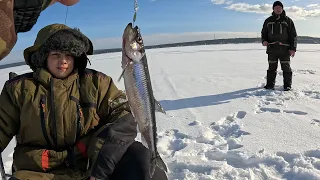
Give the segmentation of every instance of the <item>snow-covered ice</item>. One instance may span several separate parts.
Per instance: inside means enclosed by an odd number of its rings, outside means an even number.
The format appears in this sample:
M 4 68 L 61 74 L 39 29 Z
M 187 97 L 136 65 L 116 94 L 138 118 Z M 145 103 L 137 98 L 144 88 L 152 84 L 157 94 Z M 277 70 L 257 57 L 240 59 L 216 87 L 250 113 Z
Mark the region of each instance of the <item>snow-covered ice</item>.
M 147 55 L 155 97 L 163 106 L 167 114 L 157 113 L 158 137 L 158 148 L 169 169 L 168 176 L 170 180 L 178 179 L 191 180 L 227 179 L 238 180 L 255 180 L 264 179 L 273 180 L 286 179 L 303 180 L 320 179 L 320 57 L 320 45 L 299 44 L 296 56 L 292 59 L 293 79 L 293 90 L 288 92 L 282 91 L 282 72 L 279 64 L 275 91 L 267 90 L 262 88 L 265 83 L 267 64 L 267 56 L 261 44 L 228 44 L 226 45 L 210 45 L 154 49 L 147 50 Z M 91 68 L 99 70 L 111 76 L 120 89 L 124 89 L 123 80 L 119 82 L 115 81 L 121 73 L 121 53 L 111 53 L 91 56 Z M 0 88 L 7 79 L 9 71 L 13 71 L 19 74 L 30 71 L 27 65 L 8 69 L 2 69 L 0 73 Z M 11 164 L 14 141 L 12 141 L 3 154 L 7 173 L 10 173 Z

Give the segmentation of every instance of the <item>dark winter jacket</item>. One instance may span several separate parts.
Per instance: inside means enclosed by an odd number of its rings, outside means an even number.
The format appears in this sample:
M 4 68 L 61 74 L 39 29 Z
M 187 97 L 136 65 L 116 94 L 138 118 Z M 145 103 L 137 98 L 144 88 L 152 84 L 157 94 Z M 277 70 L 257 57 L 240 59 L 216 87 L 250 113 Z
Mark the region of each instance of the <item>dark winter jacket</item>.
M 129 145 L 134 142 L 137 133 L 136 124 L 132 115 L 124 93 L 116 87 L 111 77 L 99 72 L 78 65 L 77 70 L 64 79 L 56 79 L 40 64 L 45 64 L 46 53 L 55 49 L 69 52 L 73 55 L 83 52 L 87 54 L 92 54 L 92 43 L 79 31 L 63 25 L 55 24 L 44 28 L 39 32 L 34 46 L 26 49 L 24 53 L 26 62 L 35 72 L 20 75 L 6 82 L 0 96 L 0 152 L 5 149 L 12 138 L 16 135 L 17 143 L 13 156 L 14 174 L 19 180 L 30 179 L 58 179 L 62 180 L 73 179 L 79 180 L 89 177 L 91 172 L 99 178 L 104 179 L 106 175 L 111 174 L 115 166 L 119 162 Z M 75 57 L 75 64 L 83 63 L 87 60 L 85 56 Z M 102 148 L 103 152 L 99 153 Z M 77 73 L 81 70 L 81 74 Z
M 289 18 L 286 14 L 284 10 L 283 12 L 280 16 L 276 15 L 273 11 L 272 16 L 271 16 L 264 21 L 263 27 L 261 33 L 261 38 L 262 42 L 267 41 L 269 44 L 267 48 L 267 53 L 281 53 L 288 54 L 290 49 L 296 51 L 297 45 L 297 35 L 294 23 L 291 18 Z M 280 43 L 282 44 L 278 44 L 278 42 Z

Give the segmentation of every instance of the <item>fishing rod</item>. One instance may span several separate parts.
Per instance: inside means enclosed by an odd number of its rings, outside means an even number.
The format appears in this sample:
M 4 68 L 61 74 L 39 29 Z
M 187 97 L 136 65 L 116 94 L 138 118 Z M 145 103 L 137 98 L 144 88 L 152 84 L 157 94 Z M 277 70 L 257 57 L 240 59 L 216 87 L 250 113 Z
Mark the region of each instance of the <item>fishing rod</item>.
M 68 6 L 67 6 L 65 18 L 65 23 L 64 24 L 66 25 L 68 14 Z

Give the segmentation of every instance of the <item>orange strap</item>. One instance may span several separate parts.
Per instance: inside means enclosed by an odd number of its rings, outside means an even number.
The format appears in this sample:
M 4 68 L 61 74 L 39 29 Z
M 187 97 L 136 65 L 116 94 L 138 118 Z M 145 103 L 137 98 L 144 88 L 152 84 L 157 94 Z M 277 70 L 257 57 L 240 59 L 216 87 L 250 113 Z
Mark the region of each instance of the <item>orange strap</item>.
M 44 150 L 42 153 L 42 157 L 41 164 L 44 171 L 46 171 L 49 167 L 49 150 Z

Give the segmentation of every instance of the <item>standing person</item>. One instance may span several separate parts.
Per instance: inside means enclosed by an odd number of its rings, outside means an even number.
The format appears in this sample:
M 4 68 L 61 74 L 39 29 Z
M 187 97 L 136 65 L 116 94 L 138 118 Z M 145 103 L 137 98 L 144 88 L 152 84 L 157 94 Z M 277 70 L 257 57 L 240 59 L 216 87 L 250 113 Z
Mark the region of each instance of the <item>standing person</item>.
M 14 47 L 16 43 L 17 39 L 17 33 L 27 32 L 31 30 L 36 23 L 42 11 L 43 11 L 49 6 L 57 2 L 67 6 L 71 6 L 79 2 L 79 0 L 0 0 L 0 61 L 6 57 L 11 51 Z
M 111 77 L 98 71 L 86 68 L 88 59 L 86 55 L 93 55 L 93 46 L 90 40 L 77 29 L 73 29 L 61 24 L 51 24 L 40 30 L 33 45 L 24 51 L 25 60 L 33 72 L 16 76 L 6 82 L 0 96 L 0 153 L 4 150 L 15 135 L 17 143 L 13 155 L 13 176 L 20 180 L 32 179 L 37 180 L 67 180 L 71 179 L 78 180 L 96 180 L 100 179 L 115 180 L 150 180 L 149 173 L 150 156 L 147 148 L 139 142 L 135 141 L 137 133 L 137 125 L 132 114 L 125 94 L 117 88 Z M 152 180 L 167 180 L 165 172 L 157 167 Z
M 297 35 L 294 23 L 291 18 L 288 17 L 283 9 L 283 4 L 279 1 L 275 1 L 273 5 L 273 9 L 272 16 L 268 17 L 264 22 L 263 27 L 261 33 L 261 37 L 263 46 L 267 46 L 266 52 L 268 55 L 268 61 L 269 67 L 267 71 L 267 82 L 264 88 L 269 89 L 274 89 L 277 72 L 278 64 L 278 60 L 280 60 L 281 68 L 283 72 L 283 86 L 285 91 L 291 90 L 292 82 L 292 70 L 290 64 L 290 56 L 294 58 L 297 46 Z

